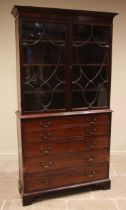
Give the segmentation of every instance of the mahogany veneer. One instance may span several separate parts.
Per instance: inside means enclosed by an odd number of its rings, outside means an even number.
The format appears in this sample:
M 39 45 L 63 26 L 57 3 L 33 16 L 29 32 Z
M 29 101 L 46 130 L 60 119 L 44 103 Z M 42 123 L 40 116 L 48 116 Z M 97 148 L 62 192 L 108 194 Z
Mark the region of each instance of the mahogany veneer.
M 19 190 L 21 194 L 24 205 L 29 205 L 36 199 L 47 194 L 66 190 L 83 189 L 109 189 L 111 182 L 109 178 L 109 163 L 110 147 L 111 125 L 110 94 L 111 80 L 111 64 L 112 42 L 112 26 L 113 18 L 117 13 L 96 12 L 72 10 L 16 6 L 11 10 L 15 18 L 16 27 L 17 65 L 18 101 L 18 110 L 17 114 L 18 134 L 19 158 Z

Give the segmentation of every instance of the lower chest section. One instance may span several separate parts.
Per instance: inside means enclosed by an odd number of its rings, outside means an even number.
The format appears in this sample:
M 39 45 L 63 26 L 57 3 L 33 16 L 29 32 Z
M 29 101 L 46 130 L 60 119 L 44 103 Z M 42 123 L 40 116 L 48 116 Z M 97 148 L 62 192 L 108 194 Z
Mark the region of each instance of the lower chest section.
M 98 114 L 88 114 L 72 116 L 59 117 L 51 117 L 31 119 L 23 119 L 21 122 L 21 131 L 23 162 L 23 174 L 25 185 L 25 192 L 34 191 L 67 186 L 75 185 L 81 183 L 85 183 L 92 182 L 100 180 L 107 179 L 109 175 L 109 159 L 110 143 L 111 121 L 111 113 L 102 113 Z

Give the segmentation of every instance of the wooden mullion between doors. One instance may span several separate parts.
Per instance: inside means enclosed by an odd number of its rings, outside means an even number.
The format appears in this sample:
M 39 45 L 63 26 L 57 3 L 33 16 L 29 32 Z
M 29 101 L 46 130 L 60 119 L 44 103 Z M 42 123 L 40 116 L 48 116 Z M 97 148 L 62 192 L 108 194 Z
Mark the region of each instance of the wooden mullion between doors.
M 66 53 L 67 57 L 66 61 L 67 63 L 66 67 L 67 65 L 66 70 L 66 109 L 67 111 L 71 111 L 72 109 L 72 105 L 71 103 L 72 99 L 71 101 L 72 95 L 71 93 L 72 89 L 72 79 L 71 75 L 72 65 L 72 26 L 70 18 L 69 18 L 67 22 L 67 51 Z

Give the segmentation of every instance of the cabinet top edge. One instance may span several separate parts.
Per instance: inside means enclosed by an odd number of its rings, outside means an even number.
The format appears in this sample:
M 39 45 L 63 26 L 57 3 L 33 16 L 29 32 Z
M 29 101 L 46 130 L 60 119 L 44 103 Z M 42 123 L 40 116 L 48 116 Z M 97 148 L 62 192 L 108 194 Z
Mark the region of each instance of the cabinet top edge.
M 87 15 L 100 17 L 101 16 L 107 17 L 111 19 L 115 18 L 113 17 L 119 14 L 118 13 L 110 12 L 93 11 L 80 10 L 68 9 L 55 8 L 41 7 L 26 6 L 22 6 L 16 5 L 12 8 L 11 13 L 14 17 L 16 17 L 24 12 L 25 14 L 25 12 L 30 13 L 40 13 L 42 12 L 47 13 L 51 12 L 57 14 L 64 14 L 73 15 L 71 16 L 76 15 L 85 15 L 85 16 Z
M 18 110 L 16 113 L 17 117 L 21 119 L 26 119 L 39 118 L 50 117 L 63 116 L 61 117 L 66 116 L 70 116 L 70 115 L 72 116 L 77 115 L 92 114 L 107 113 L 112 113 L 112 110 L 110 109 L 105 109 L 103 110 L 94 110 L 78 111 L 64 112 L 50 113 L 34 114 L 24 114 L 22 115 Z

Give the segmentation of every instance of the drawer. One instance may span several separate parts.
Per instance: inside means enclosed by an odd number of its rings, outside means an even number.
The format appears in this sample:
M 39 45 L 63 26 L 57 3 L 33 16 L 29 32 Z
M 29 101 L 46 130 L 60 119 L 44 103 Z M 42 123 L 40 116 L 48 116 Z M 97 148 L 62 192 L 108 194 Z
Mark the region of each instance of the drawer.
M 61 127 L 61 128 L 65 126 L 76 125 L 84 124 L 85 120 L 84 115 L 80 116 L 74 116 L 58 117 L 41 118 L 37 119 L 28 119 L 23 121 L 22 123 L 22 127 L 24 132 L 27 131 L 36 131 L 43 130 L 47 129 L 46 130 L 51 128 L 52 129 L 56 129 Z
M 24 132 L 22 133 L 23 137 L 24 144 L 25 143 L 40 141 L 43 142 L 53 140 L 59 139 L 57 138 L 63 139 L 71 137 L 84 137 L 84 128 L 82 127 L 77 127 L 73 129 L 71 128 L 65 128 L 52 130 L 50 129 L 43 131 Z
M 78 167 L 70 169 L 67 169 L 59 171 L 44 173 L 36 175 L 25 175 L 25 192 L 26 192 L 50 189 L 61 187 L 69 186 L 77 184 L 78 185 L 84 183 L 91 182 L 108 178 L 108 172 L 109 168 L 108 163 L 104 163 L 100 164 L 96 164 L 91 166 L 83 167 Z
M 36 131 L 43 130 L 51 128 L 52 129 L 56 129 L 58 128 L 74 126 L 87 124 L 90 123 L 100 124 L 105 123 L 110 123 L 110 113 L 101 114 L 101 113 L 99 114 L 94 114 L 78 115 L 74 116 L 56 117 L 41 118 L 37 119 L 26 119 L 22 121 L 22 126 L 23 132 L 32 131 Z
M 80 126 L 78 127 L 65 128 L 52 130 L 50 129 L 42 131 L 22 132 L 23 140 L 23 144 L 26 144 L 32 142 L 45 142 L 60 141 L 64 141 L 65 139 L 78 138 L 83 138 L 86 136 L 103 135 L 108 135 L 110 132 L 110 125 L 106 124 L 96 125 L 91 124 L 93 125 Z M 59 139 L 61 140 L 58 140 Z
M 70 153 L 66 153 L 62 154 L 39 157 L 28 159 L 24 160 L 24 172 L 28 174 L 29 173 L 42 173 L 40 172 L 55 170 L 63 168 L 78 166 L 80 165 L 80 166 L 88 164 L 92 164 L 92 163 L 108 161 L 109 159 L 109 154 L 107 149 L 103 149 L 105 150 L 88 151 L 82 152 L 84 151 Z
M 97 136 L 95 137 L 86 137 L 82 139 L 75 139 L 60 141 L 54 141 L 51 143 L 46 142 L 42 143 L 38 142 L 34 144 L 28 144 L 23 146 L 23 151 L 25 158 L 30 158 L 38 156 L 52 155 L 57 154 L 71 152 L 81 151 L 85 150 L 89 150 L 100 149 L 109 148 L 110 137 L 108 136 Z

